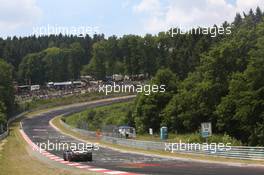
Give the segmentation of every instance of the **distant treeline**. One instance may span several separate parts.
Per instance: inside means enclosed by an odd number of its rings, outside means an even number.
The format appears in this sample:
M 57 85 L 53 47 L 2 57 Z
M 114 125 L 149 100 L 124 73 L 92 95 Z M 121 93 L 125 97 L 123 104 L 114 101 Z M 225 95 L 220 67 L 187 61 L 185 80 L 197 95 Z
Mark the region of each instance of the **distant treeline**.
M 133 125 L 141 132 L 145 132 L 152 127 L 157 133 L 160 126 L 168 126 L 170 131 L 182 133 L 199 131 L 200 123 L 206 121 L 212 122 L 214 133 L 226 133 L 251 145 L 264 145 L 264 80 L 264 30 L 263 13 L 258 7 L 255 12 L 251 10 L 243 15 L 237 14 L 233 23 L 223 22 L 222 27 L 231 27 L 232 34 L 228 35 L 218 35 L 214 37 L 203 34 L 181 34 L 171 37 L 167 32 L 161 32 L 155 36 L 148 34 L 143 37 L 134 35 L 125 35 L 121 37 L 112 36 L 106 39 L 103 35 L 88 36 L 81 38 L 74 36 L 48 36 L 15 38 L 17 37 L 0 40 L 0 57 L 11 65 L 13 78 L 20 83 L 42 84 L 48 81 L 61 81 L 78 78 L 80 74 L 91 75 L 98 79 L 103 79 L 107 75 L 118 73 L 129 75 L 144 74 L 152 78 L 151 83 L 167 85 L 166 93 L 156 93 L 149 96 L 139 95 L 134 106 L 133 110 L 129 111 L 130 119 L 129 124 Z

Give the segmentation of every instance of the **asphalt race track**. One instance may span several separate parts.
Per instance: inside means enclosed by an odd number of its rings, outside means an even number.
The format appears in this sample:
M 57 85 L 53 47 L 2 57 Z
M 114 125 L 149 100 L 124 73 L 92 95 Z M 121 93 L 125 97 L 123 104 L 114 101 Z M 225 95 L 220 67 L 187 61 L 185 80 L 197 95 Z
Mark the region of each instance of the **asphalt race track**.
M 258 167 L 246 167 L 231 166 L 219 164 L 206 163 L 202 163 L 186 161 L 182 161 L 173 159 L 153 157 L 134 154 L 128 153 L 123 153 L 106 148 L 99 147 L 101 148 L 97 151 L 93 151 L 93 160 L 95 161 L 82 163 L 86 165 L 91 165 L 100 168 L 104 168 L 112 170 L 123 171 L 135 173 L 145 174 L 170 175 L 264 175 L 264 168 Z M 25 132 L 31 140 L 35 143 L 47 143 L 48 140 L 53 143 L 66 142 L 76 143 L 80 143 L 80 141 L 65 135 L 57 131 L 49 125 L 49 121 L 53 118 L 58 115 L 80 110 L 85 108 L 83 106 L 81 107 L 73 107 L 65 109 L 62 109 L 46 113 L 33 118 L 28 118 L 23 121 L 23 128 Z M 97 106 L 106 105 L 111 102 L 98 102 L 98 103 L 85 106 L 91 108 Z M 51 153 L 61 157 L 63 152 L 64 151 L 50 151 Z

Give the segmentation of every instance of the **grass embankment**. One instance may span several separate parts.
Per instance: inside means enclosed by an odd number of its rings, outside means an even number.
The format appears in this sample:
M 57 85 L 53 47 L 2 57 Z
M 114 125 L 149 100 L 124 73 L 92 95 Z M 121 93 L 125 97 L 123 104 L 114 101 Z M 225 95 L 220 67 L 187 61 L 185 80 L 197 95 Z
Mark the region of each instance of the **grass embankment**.
M 99 173 L 85 172 L 85 170 L 80 170 L 72 168 L 63 168 L 55 166 L 52 162 L 45 162 L 50 160 L 41 160 L 35 156 L 31 155 L 34 153 L 32 150 L 22 137 L 19 131 L 19 122 L 13 122 L 10 128 L 10 135 L 5 139 L 0 142 L 0 175 L 25 175 L 29 174 L 36 175 L 94 175 Z
M 40 109 L 49 108 L 56 106 L 62 106 L 71 104 L 84 102 L 101 99 L 106 98 L 122 96 L 129 95 L 133 95 L 131 94 L 126 94 L 122 93 L 122 94 L 113 93 L 106 96 L 105 93 L 93 92 L 94 93 L 77 94 L 60 97 L 56 98 L 46 99 L 34 99 L 30 102 L 27 102 L 19 104 L 20 107 L 22 111 L 29 110 L 35 109 L 34 110 Z
M 100 146 L 104 146 L 107 147 L 121 151 L 128 152 L 144 154 L 153 156 L 153 155 L 165 157 L 176 158 L 181 158 L 186 160 L 190 160 L 207 161 L 218 163 L 223 163 L 227 164 L 231 163 L 246 164 L 253 164 L 264 165 L 264 161 L 245 160 L 241 160 L 229 158 L 216 157 L 212 156 L 201 155 L 189 154 L 174 153 L 162 151 L 146 150 L 128 147 L 122 146 L 101 141 L 101 140 L 89 137 L 87 135 L 83 135 L 68 128 L 64 127 L 61 123 L 62 116 L 56 116 L 51 122 L 53 125 L 63 133 L 67 135 L 71 136 L 77 139 L 88 142 L 95 142 L 100 144 Z
M 66 123 L 73 127 L 85 129 L 90 129 L 88 130 L 94 131 L 98 129 L 101 129 L 108 125 L 130 125 L 132 119 L 131 114 L 133 104 L 133 100 L 132 102 L 125 102 L 111 105 L 107 106 L 97 107 L 92 109 L 88 109 L 84 111 L 77 113 L 71 115 L 64 118 L 63 119 Z M 185 143 L 204 143 L 205 139 L 201 137 L 201 133 L 181 134 L 169 133 L 169 137 L 167 142 L 173 142 L 177 143 L 181 141 Z M 227 135 L 219 135 L 213 134 L 208 140 L 209 143 L 225 143 L 223 144 L 229 143 L 233 146 L 241 145 L 241 142 Z M 140 140 L 157 141 L 161 141 L 158 132 L 154 135 L 144 134 L 137 134 L 136 140 Z
M 129 102 L 117 103 L 107 106 L 103 106 L 94 108 L 90 108 L 84 111 L 68 116 L 64 118 L 65 122 L 74 127 L 81 128 L 87 128 L 90 130 L 94 131 L 108 125 L 125 125 L 129 123 L 128 118 L 128 112 L 130 108 L 133 104 L 133 101 Z

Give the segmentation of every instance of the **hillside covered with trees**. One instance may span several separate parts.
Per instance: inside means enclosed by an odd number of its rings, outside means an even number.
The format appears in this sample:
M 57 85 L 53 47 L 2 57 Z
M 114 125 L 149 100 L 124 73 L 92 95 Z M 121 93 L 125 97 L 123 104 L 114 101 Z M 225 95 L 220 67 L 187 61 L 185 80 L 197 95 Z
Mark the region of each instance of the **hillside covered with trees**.
M 251 145 L 264 145 L 264 82 L 263 78 L 264 74 L 264 30 L 263 15 L 258 8 L 256 15 L 252 11 L 242 19 L 240 15 L 237 15 L 234 24 L 232 35 L 224 38 L 213 44 L 208 51 L 201 53 L 198 62 L 193 71 L 189 70 L 187 76 L 183 79 L 181 74 L 177 73 L 176 69 L 165 69 L 158 71 L 152 82 L 156 84 L 167 84 L 167 90 L 165 94 L 153 94 L 149 96 L 140 95 L 137 99 L 135 106 L 132 112 L 133 121 L 138 130 L 145 133 L 150 128 L 154 128 L 154 131 L 158 132 L 160 126 L 168 126 L 170 131 L 181 133 L 199 132 L 201 122 L 212 122 L 214 133 L 225 133 L 240 140 L 244 143 Z

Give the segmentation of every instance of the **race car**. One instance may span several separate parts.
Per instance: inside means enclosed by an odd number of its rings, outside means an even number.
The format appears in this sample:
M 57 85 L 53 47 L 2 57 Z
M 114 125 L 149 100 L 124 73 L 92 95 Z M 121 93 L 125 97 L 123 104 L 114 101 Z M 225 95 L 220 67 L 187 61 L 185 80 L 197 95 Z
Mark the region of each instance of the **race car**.
M 81 162 L 92 161 L 92 152 L 88 150 L 80 150 L 76 149 L 74 150 L 67 150 L 63 152 L 63 157 L 64 161 L 76 161 Z

